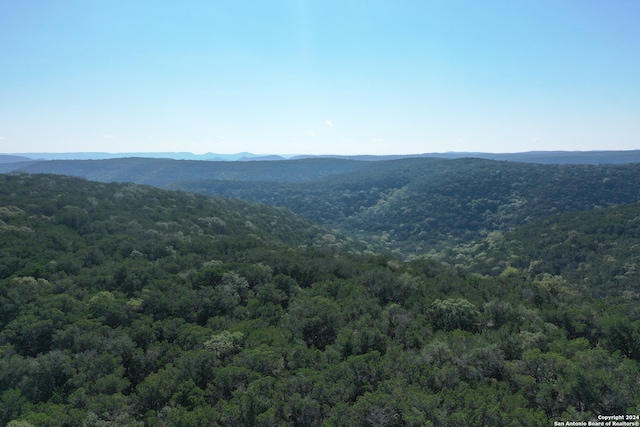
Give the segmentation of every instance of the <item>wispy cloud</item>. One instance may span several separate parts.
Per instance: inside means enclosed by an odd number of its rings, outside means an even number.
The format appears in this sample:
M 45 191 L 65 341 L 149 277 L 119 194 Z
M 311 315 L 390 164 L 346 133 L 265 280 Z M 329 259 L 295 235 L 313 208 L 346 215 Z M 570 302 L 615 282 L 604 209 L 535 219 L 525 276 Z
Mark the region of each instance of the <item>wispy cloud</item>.
M 384 142 L 384 140 L 380 138 L 373 138 L 370 140 L 374 143 L 380 143 Z
M 324 122 L 326 126 L 331 128 L 335 127 L 335 126 L 332 120 L 330 119 L 326 120 L 324 121 L 326 122 Z

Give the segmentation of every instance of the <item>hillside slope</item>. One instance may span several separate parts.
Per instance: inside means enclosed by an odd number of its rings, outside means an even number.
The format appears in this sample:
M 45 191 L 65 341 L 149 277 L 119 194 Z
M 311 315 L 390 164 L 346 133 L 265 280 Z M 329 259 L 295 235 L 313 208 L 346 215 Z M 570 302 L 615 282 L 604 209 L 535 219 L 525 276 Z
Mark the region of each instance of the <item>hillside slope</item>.
M 45 426 L 335 426 L 397 425 L 402 426 L 544 426 L 558 420 L 591 421 L 599 414 L 639 413 L 640 323 L 637 301 L 627 297 L 592 297 L 556 280 L 508 275 L 488 277 L 465 273 L 428 259 L 403 262 L 389 256 L 353 253 L 349 242 L 285 211 L 244 202 L 186 194 L 131 184 L 104 184 L 60 176 L 0 176 L 0 425 Z
M 102 182 L 129 182 L 164 187 L 173 182 L 187 180 L 213 179 L 248 181 L 299 182 L 309 181 L 334 174 L 354 171 L 367 166 L 367 162 L 339 159 L 313 159 L 293 161 L 254 161 L 248 162 L 202 161 L 144 158 L 133 157 L 101 160 L 60 160 L 40 161 L 18 166 L 13 169 L 6 165 L 5 171 L 24 172 L 34 174 L 42 173 L 75 176 Z
M 376 247 L 394 250 L 406 256 L 416 256 L 475 239 L 481 233 L 499 230 L 505 231 L 534 219 L 567 211 L 587 210 L 640 200 L 640 165 L 540 165 L 473 159 L 441 160 L 435 159 L 407 159 L 395 161 L 376 162 L 375 166 L 306 183 L 235 182 L 208 180 L 173 183 L 171 187 L 193 192 L 239 198 L 282 207 L 329 227 L 342 229 L 370 242 Z
M 338 229 L 357 240 L 367 241 L 374 251 L 389 250 L 408 258 L 439 253 L 458 244 L 471 241 L 491 231 L 505 231 L 534 219 L 568 211 L 578 211 L 640 201 L 640 163 L 613 165 L 548 165 L 476 159 L 459 159 L 411 158 L 383 161 L 359 161 L 339 159 L 310 159 L 281 161 L 231 162 L 207 162 L 131 158 L 94 161 L 60 161 L 40 162 L 24 166 L 27 171 L 45 171 L 86 177 L 100 181 L 129 181 L 213 196 L 236 198 L 284 208 L 331 229 Z
M 506 233 L 493 233 L 481 240 L 461 246 L 450 252 L 446 258 L 451 263 L 484 274 L 510 274 L 531 277 L 556 276 L 586 292 L 596 295 L 624 295 L 636 299 L 640 297 L 640 273 L 638 269 L 640 262 L 640 203 L 598 209 L 585 212 L 573 212 L 556 215 L 534 221 Z
M 53 258 L 100 259 L 107 257 L 126 258 L 132 254 L 150 261 L 164 259 L 180 246 L 205 245 L 223 254 L 234 251 L 233 245 L 261 245 L 294 247 L 319 245 L 354 248 L 355 243 L 282 209 L 242 201 L 166 191 L 152 187 L 129 184 L 104 184 L 54 175 L 0 175 L 0 193 L 3 203 L 0 207 L 0 232 L 4 233 L 4 245 L 11 244 L 14 254 L 0 257 L 0 278 L 18 274 L 36 277 L 52 265 L 32 261 L 30 254 L 34 251 L 49 250 Z M 77 269 L 77 265 L 66 266 L 58 260 L 55 268 Z M 11 243 L 7 240 L 9 236 L 17 237 Z

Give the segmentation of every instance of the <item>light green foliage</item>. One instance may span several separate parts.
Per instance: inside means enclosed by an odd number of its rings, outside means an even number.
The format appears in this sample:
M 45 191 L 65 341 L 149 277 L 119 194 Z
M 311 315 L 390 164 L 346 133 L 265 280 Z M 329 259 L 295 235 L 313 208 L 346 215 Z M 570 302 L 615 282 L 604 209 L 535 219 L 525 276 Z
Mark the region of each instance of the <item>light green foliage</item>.
M 35 427 L 34 425 L 28 422 L 24 421 L 18 421 L 12 420 L 14 421 L 10 421 L 7 425 L 7 427 Z
M 204 343 L 205 348 L 206 348 L 214 353 L 217 358 L 224 358 L 240 350 L 244 336 L 241 332 L 230 332 L 225 330 L 218 334 L 213 335 L 209 340 Z
M 516 268 L 511 266 L 507 266 L 502 272 L 499 277 L 506 277 L 504 278 L 512 277 L 516 277 L 520 275 L 520 271 Z

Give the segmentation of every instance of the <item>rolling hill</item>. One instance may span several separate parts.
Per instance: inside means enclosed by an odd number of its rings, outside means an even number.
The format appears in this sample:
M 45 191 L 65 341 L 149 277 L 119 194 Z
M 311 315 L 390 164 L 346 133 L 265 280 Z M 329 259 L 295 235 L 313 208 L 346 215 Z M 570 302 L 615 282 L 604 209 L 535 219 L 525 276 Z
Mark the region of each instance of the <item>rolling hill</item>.
M 132 157 L 98 160 L 56 160 L 32 162 L 24 165 L 6 166 L 5 172 L 46 173 L 82 177 L 93 181 L 108 182 L 129 182 L 164 187 L 177 181 L 207 179 L 237 180 L 242 181 L 298 182 L 308 181 L 334 174 L 349 172 L 365 167 L 367 163 L 350 160 L 330 159 L 313 159 L 293 161 L 238 161 L 234 162 L 222 161 L 205 161 L 160 159 Z
M 616 206 L 581 212 L 569 212 L 539 219 L 504 233 L 496 232 L 474 242 L 460 246 L 447 254 L 446 259 L 452 264 L 485 274 L 506 274 L 521 275 L 533 279 L 537 277 L 556 277 L 584 292 L 600 296 L 607 295 L 624 295 L 635 300 L 640 297 L 640 285 L 638 268 L 640 261 L 640 202 L 628 205 Z
M 640 201 L 640 167 L 638 163 L 592 165 L 524 163 L 467 158 L 456 159 L 408 158 L 394 160 L 364 161 L 323 158 L 276 161 L 232 162 L 212 162 L 160 159 L 129 158 L 125 159 L 37 162 L 22 166 L 19 170 L 31 173 L 55 173 L 76 176 L 103 182 L 135 182 L 194 193 L 240 199 L 283 208 L 331 229 L 337 229 L 354 239 L 368 242 L 372 251 L 388 250 L 407 258 L 436 254 L 459 244 L 471 241 L 493 231 L 503 232 L 532 220 L 568 211 L 580 211 Z
M 184 193 L 127 183 L 101 183 L 63 176 L 17 174 L 0 176 L 0 426 L 120 426 L 369 425 L 437 426 L 468 425 L 541 426 L 565 419 L 587 422 L 602 414 L 639 413 L 640 320 L 635 293 L 583 293 L 581 285 L 543 271 L 525 275 L 526 258 L 545 260 L 539 249 L 566 253 L 604 241 L 604 248 L 634 241 L 637 230 L 637 205 L 600 209 L 583 226 L 567 214 L 531 223 L 532 233 L 549 233 L 544 244 L 526 241 L 520 235 L 495 249 L 509 257 L 500 275 L 479 274 L 423 258 L 410 261 L 354 249 L 354 242 L 282 209 L 242 201 Z M 400 181 L 416 172 L 392 169 Z M 583 269 L 588 278 L 598 270 Z
M 640 201 L 640 165 L 544 165 L 474 159 L 441 160 L 437 159 L 407 159 L 374 163 L 353 172 L 333 175 L 310 182 L 286 183 L 210 180 L 175 182 L 168 187 L 191 192 L 237 198 L 283 207 L 328 227 L 341 229 L 360 239 L 368 240 L 375 248 L 387 248 L 405 256 L 418 256 L 475 239 L 481 234 L 497 230 L 505 231 L 534 219 L 569 211 L 586 210 Z

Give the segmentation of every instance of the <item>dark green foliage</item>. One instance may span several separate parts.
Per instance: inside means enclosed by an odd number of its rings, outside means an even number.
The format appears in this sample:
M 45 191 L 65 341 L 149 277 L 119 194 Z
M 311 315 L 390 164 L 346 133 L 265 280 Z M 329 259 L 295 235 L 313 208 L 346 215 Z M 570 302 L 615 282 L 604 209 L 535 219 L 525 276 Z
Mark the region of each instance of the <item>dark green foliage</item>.
M 343 159 L 303 159 L 292 161 L 254 161 L 250 162 L 200 161 L 142 158 L 131 157 L 102 160 L 56 160 L 14 165 L 12 169 L 35 174 L 48 173 L 83 177 L 94 181 L 109 182 L 131 182 L 161 186 L 174 182 L 187 180 L 200 179 L 204 176 L 225 180 L 287 182 L 298 182 L 309 181 L 327 176 L 349 172 L 363 168 L 369 163 Z
M 302 297 L 294 299 L 290 304 L 288 312 L 289 316 L 288 321 L 293 334 L 301 337 L 309 346 L 314 346 L 319 349 L 322 350 L 335 339 L 337 333 L 340 325 L 340 318 L 338 305 L 334 302 L 327 298 L 319 296 L 312 297 Z
M 441 329 L 451 331 L 458 329 L 471 332 L 475 332 L 480 328 L 479 320 L 480 314 L 474 306 L 467 299 L 460 298 L 442 300 L 438 299 L 433 302 L 430 307 L 429 312 L 430 317 L 435 329 Z
M 528 247 L 521 241 L 520 252 L 493 275 L 481 275 L 426 259 L 403 261 L 391 256 L 360 252 L 354 243 L 282 210 L 232 200 L 214 199 L 127 184 L 101 184 L 63 177 L 18 175 L 0 178 L 0 425 L 83 426 L 277 426 L 446 426 L 455 425 L 542 426 L 561 419 L 588 420 L 599 414 L 638 413 L 640 313 L 633 293 L 582 292 L 589 282 L 571 283 L 565 270 L 530 271 L 523 259 Z M 594 234 L 634 239 L 632 213 L 618 214 L 625 226 L 619 229 L 603 218 Z M 496 238 L 485 243 L 505 252 L 509 245 Z M 557 226 L 558 237 L 561 248 L 568 236 Z M 574 249 L 595 243 L 585 238 Z
M 132 182 L 202 194 L 237 198 L 285 208 L 329 228 L 347 233 L 355 240 L 365 240 L 374 250 L 390 250 L 409 258 L 442 251 L 460 243 L 467 243 L 490 231 L 506 231 L 534 219 L 568 211 L 583 211 L 625 203 L 634 203 L 640 200 L 640 170 L 637 163 L 612 164 L 545 164 L 522 163 L 471 158 L 450 159 L 423 157 L 376 161 L 362 161 L 326 158 L 249 162 L 215 162 L 133 158 L 102 160 L 38 162 L 24 167 L 23 171 L 68 174 L 105 182 Z M 71 228 L 81 228 L 88 210 L 85 206 L 61 199 L 41 205 L 46 210 L 59 210 L 62 223 Z M 224 234 L 228 229 L 225 221 L 210 217 L 199 219 L 198 226 Z M 260 230 L 275 226 L 281 240 L 290 235 L 284 223 L 270 220 L 259 224 L 251 220 Z M 567 157 L 588 157 L 594 153 L 546 153 L 564 163 Z M 332 231 L 319 237 L 326 243 L 336 239 Z M 232 243 L 246 248 L 252 239 L 237 239 Z M 502 156 L 524 160 L 537 156 L 531 153 L 521 156 Z M 9 266 L 0 265 L 0 276 L 4 268 L 11 270 L 13 262 L 7 259 Z M 614 163 L 621 163 L 602 153 L 595 153 Z M 549 163 L 544 154 L 540 154 L 539 162 Z
M 374 247 L 397 251 L 406 257 L 410 257 L 448 248 L 458 243 L 469 242 L 483 233 L 508 230 L 531 220 L 563 212 L 587 210 L 640 201 L 640 169 L 637 164 L 615 165 L 543 165 L 473 159 L 444 160 L 431 158 L 408 159 L 367 163 L 357 170 L 348 173 L 328 176 L 311 182 L 298 183 L 230 181 L 225 179 L 176 182 L 168 187 L 198 193 L 238 198 L 283 207 L 326 226 L 343 230 L 370 243 Z

